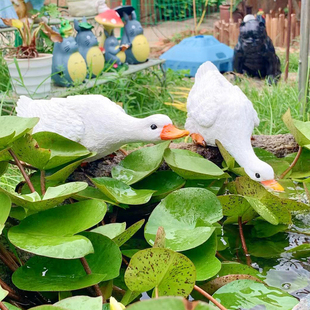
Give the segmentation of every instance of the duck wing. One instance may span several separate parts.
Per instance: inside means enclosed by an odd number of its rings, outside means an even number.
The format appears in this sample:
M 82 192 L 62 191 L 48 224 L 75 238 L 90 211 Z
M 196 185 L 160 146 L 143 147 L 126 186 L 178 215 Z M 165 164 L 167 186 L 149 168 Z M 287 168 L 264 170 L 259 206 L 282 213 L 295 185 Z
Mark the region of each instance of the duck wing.
M 79 143 L 84 133 L 85 127 L 82 118 L 76 110 L 76 104 L 73 104 L 65 98 L 53 98 L 49 100 L 34 100 L 25 96 L 20 96 L 16 108 L 17 116 L 24 117 L 39 117 L 40 120 L 33 130 L 33 133 L 46 131 L 54 132 Z

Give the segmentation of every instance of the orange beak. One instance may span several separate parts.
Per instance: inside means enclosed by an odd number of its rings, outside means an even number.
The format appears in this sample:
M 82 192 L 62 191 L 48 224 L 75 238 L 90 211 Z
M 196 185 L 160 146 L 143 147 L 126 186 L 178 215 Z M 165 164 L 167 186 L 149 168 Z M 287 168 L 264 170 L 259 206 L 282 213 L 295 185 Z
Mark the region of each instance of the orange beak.
M 266 180 L 268 181 L 263 181 L 261 182 L 263 185 L 276 191 L 280 191 L 283 192 L 284 190 L 284 188 L 275 180 Z
M 189 131 L 185 130 L 181 130 L 175 127 L 174 125 L 170 124 L 165 126 L 164 126 L 162 131 L 160 135 L 160 138 L 163 140 L 168 140 L 180 138 L 185 136 L 189 135 Z

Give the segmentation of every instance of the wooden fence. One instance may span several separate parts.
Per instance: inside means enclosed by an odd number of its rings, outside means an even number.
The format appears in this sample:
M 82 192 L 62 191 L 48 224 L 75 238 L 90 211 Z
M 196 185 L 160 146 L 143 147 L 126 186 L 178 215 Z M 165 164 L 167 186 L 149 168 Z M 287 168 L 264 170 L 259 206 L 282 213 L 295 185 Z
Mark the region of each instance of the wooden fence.
M 273 42 L 274 46 L 281 47 L 285 47 L 287 39 L 287 27 L 288 21 L 284 14 L 274 14 L 271 10 L 270 14 L 266 14 L 266 27 L 267 33 Z M 238 22 L 234 22 L 231 20 L 228 24 L 223 21 L 219 21 L 215 22 L 214 27 L 214 37 L 218 39 L 221 42 L 226 44 L 230 46 L 235 46 L 238 40 L 239 33 L 239 29 L 241 22 L 240 18 Z M 297 21 L 295 13 L 290 16 L 292 20 L 291 29 L 291 42 L 300 35 L 300 21 Z

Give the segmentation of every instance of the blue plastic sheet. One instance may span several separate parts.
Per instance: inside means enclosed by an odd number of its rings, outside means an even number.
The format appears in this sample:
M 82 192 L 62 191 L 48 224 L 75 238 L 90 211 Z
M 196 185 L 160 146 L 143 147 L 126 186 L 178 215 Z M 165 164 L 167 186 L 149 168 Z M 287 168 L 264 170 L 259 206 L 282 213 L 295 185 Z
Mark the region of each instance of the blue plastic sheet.
M 15 18 L 13 19 L 18 19 L 18 17 L 12 4 L 10 0 L 1 0 L 0 3 L 0 17 L 4 18 L 8 18 L 10 19 Z M 0 27 L 7 27 L 0 19 Z

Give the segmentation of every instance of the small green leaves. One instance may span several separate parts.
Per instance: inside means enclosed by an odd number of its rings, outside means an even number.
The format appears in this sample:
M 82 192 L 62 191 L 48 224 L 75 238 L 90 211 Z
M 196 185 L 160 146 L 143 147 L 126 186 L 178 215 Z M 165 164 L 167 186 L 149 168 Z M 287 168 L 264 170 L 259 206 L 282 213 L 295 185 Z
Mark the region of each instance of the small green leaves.
M 8 195 L 4 194 L 5 193 L 0 193 L 0 236 L 5 225 L 5 223 L 10 213 L 11 207 L 11 201 Z
M 83 257 L 93 251 L 93 247 L 90 241 L 84 237 L 76 234 L 89 228 L 101 221 L 105 214 L 107 208 L 104 202 L 97 200 L 88 200 L 47 210 L 30 216 L 26 218 L 17 226 L 12 227 L 9 231 L 8 237 L 14 245 L 26 251 L 40 255 L 56 258 L 70 259 Z
M 159 296 L 180 296 L 187 297 L 190 293 L 195 285 L 196 273 L 193 263 L 185 256 L 167 249 L 159 248 L 152 248 L 140 251 L 133 256 L 127 269 L 125 275 L 125 280 L 127 287 L 132 291 L 142 292 L 157 288 Z M 153 295 L 155 294 L 153 290 Z
M 266 309 L 271 310 L 291 310 L 298 302 L 298 300 L 287 293 L 282 291 L 279 289 L 271 287 L 268 287 L 261 283 L 248 280 L 240 280 L 229 283 L 218 290 L 213 296 L 215 298 L 221 301 L 222 305 L 229 309 L 241 309 L 239 308 L 249 309 L 259 305 L 265 306 Z
M 67 298 L 60 301 L 54 304 L 54 306 L 60 307 L 67 310 L 87 310 L 85 309 L 92 310 L 101 310 L 102 308 L 102 297 L 97 297 L 79 296 L 75 296 L 73 297 Z
M 157 231 L 160 226 L 164 228 L 166 235 L 166 241 L 165 246 L 170 249 L 177 251 L 185 251 L 197 247 L 209 239 L 215 229 L 212 224 L 216 222 L 222 218 L 222 208 L 220 203 L 216 196 L 211 192 L 205 189 L 199 188 L 186 188 L 175 191 L 162 200 L 153 211 L 145 228 L 145 238 L 150 245 L 153 245 L 155 240 Z
M 122 160 L 119 165 L 113 168 L 111 172 L 112 177 L 125 183 L 129 185 L 137 182 L 146 177 L 158 169 L 163 159 L 163 155 L 165 150 L 169 145 L 171 141 L 167 141 L 154 146 L 142 148 L 131 153 Z
M 110 199 L 118 203 L 133 205 L 145 204 L 150 200 L 154 191 L 150 190 L 136 190 L 132 188 L 128 185 L 120 181 L 111 178 L 105 177 L 95 178 L 91 179 L 92 183 Z
M 226 178 L 230 175 L 225 174 L 220 168 L 210 161 L 204 158 L 198 154 L 187 150 L 173 149 L 167 149 L 164 154 L 164 159 L 171 169 L 182 177 L 186 179 L 202 179 L 200 180 L 209 179 L 213 179 Z

